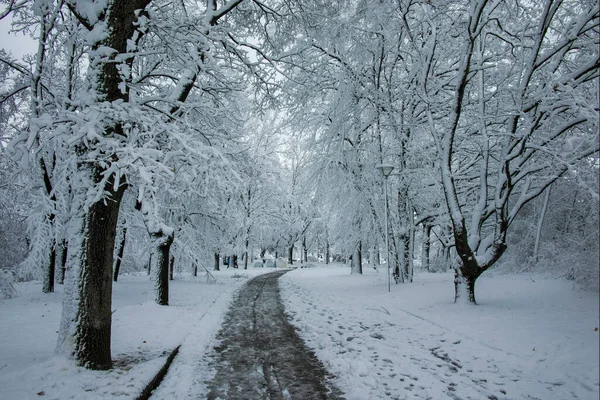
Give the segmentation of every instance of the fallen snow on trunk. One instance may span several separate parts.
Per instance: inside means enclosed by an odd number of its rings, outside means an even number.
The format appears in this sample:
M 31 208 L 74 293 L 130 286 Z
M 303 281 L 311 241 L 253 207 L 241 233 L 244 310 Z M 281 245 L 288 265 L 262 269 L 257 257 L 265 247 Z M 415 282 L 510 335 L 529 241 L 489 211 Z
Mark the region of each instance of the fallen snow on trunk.
M 540 279 L 531 280 L 528 276 L 496 277 L 480 277 L 476 286 L 477 306 L 454 304 L 454 274 L 419 274 L 412 284 L 392 285 L 391 293 L 387 292 L 385 274 L 366 267 L 364 276 L 351 275 L 348 267 L 334 265 L 293 271 L 280 279 L 282 298 L 293 323 L 298 327 L 302 336 L 332 374 L 337 376 L 335 382 L 349 400 L 386 399 L 582 399 L 597 400 L 599 396 L 599 342 L 597 330 L 599 313 L 598 293 L 580 292 L 567 281 Z
M 163 365 L 168 354 L 179 344 L 184 343 L 173 366 L 183 372 L 185 365 L 180 362 L 187 359 L 186 346 L 193 334 L 194 354 L 201 356 L 220 327 L 221 320 L 228 307 L 234 292 L 252 276 L 273 271 L 264 268 L 244 271 L 230 269 L 213 273 L 219 280 L 214 284 L 208 284 L 203 276 L 180 278 L 170 282 L 170 306 L 160 306 L 154 303 L 153 283 L 148 276 L 122 276 L 113 286 L 112 357 L 114 361 L 113 369 L 106 371 L 91 371 L 75 366 L 72 361 L 54 354 L 61 314 L 62 285 L 56 285 L 57 293 L 45 294 L 41 293 L 41 283 L 28 283 L 15 285 L 20 294 L 16 299 L 0 300 L 0 400 L 49 399 L 135 399 Z M 180 387 L 190 384 L 192 377 L 180 374 Z

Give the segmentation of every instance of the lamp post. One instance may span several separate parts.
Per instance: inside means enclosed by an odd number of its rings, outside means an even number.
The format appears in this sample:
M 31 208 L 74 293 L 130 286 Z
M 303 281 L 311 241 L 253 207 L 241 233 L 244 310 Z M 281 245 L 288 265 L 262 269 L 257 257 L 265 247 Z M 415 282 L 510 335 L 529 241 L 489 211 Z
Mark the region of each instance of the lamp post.
M 376 167 L 379 169 L 384 179 L 384 193 L 385 215 L 385 225 L 386 233 L 385 231 L 386 247 L 387 279 L 388 292 L 390 292 L 390 265 L 389 242 L 389 222 L 388 203 L 387 184 L 387 180 L 390 175 L 394 169 L 393 165 L 386 164 L 382 164 Z

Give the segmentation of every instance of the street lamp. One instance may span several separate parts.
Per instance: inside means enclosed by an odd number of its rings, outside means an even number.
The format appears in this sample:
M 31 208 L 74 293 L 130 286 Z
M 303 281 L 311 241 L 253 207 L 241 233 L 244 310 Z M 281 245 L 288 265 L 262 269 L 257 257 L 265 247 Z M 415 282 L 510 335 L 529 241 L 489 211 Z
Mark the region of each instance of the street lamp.
M 387 184 L 387 180 L 390 175 L 394 169 L 394 166 L 389 164 L 380 164 L 375 168 L 379 169 L 384 179 L 384 197 L 385 211 L 386 247 L 387 279 L 388 292 L 390 292 L 390 265 L 389 242 L 389 222 L 388 203 Z

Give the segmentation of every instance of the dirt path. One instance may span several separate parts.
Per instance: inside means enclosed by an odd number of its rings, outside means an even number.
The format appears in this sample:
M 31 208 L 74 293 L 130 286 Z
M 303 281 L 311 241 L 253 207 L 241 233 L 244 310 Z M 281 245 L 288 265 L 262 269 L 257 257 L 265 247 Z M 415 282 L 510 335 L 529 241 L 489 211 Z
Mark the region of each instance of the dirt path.
M 209 384 L 208 400 L 288 399 L 308 400 L 315 399 L 343 399 L 341 392 L 329 382 L 330 376 L 311 350 L 307 348 L 288 321 L 280 297 L 277 279 L 287 271 L 279 271 L 256 277 L 243 286 L 226 317 L 218 337 L 221 343 L 215 350 L 211 363 L 217 370 L 216 376 Z

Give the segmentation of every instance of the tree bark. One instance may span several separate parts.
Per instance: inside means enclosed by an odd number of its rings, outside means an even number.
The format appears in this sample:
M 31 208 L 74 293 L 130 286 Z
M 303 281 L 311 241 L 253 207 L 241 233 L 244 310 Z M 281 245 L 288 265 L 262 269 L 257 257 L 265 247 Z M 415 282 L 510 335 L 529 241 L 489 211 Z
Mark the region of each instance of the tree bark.
M 328 239 L 326 242 L 326 256 L 325 254 L 326 261 L 326 265 L 329 264 L 330 254 L 330 247 Z
M 422 264 L 422 268 L 428 272 L 430 272 L 430 254 L 431 240 L 430 238 L 431 234 L 432 226 L 428 224 L 423 224 L 423 233 L 422 254 L 421 258 Z
M 60 243 L 59 248 L 59 254 L 60 256 L 58 261 L 57 259 L 57 264 L 59 268 L 57 276 L 57 284 L 64 284 L 65 277 L 66 273 L 66 266 L 68 254 L 68 246 L 66 240 L 62 239 Z
M 174 270 L 175 258 L 173 254 L 170 255 L 169 274 L 169 280 L 174 280 Z
M 220 254 L 216 252 L 214 254 L 214 270 L 216 271 L 220 271 Z
M 294 247 L 293 245 L 289 247 L 288 254 L 288 263 L 289 265 L 293 265 L 293 251 Z
M 106 370 L 112 368 L 111 349 L 112 283 L 113 255 L 119 209 L 125 186 L 121 185 L 106 201 L 99 201 L 86 208 L 87 186 L 82 183 L 74 199 L 74 209 L 79 210 L 77 215 L 72 216 L 69 243 L 67 281 L 63 298 L 63 307 L 57 352 L 72 356 L 79 365 L 92 369 Z M 86 170 L 95 182 L 100 182 L 102 170 L 95 166 L 81 166 L 80 175 L 86 176 Z M 110 178 L 103 190 L 109 193 L 114 187 L 114 183 Z M 89 178 L 84 177 L 81 182 L 88 182 Z
M 43 293 L 53 293 L 54 291 L 55 274 L 56 256 L 56 252 L 55 239 L 51 239 L 50 248 L 48 256 L 47 264 L 44 275 L 43 281 L 43 285 L 42 289 Z
M 400 236 L 401 250 L 401 274 L 400 279 L 402 283 L 410 282 L 410 237 L 407 231 L 406 233 Z
M 126 241 L 126 238 L 127 228 L 124 226 L 122 230 L 122 235 L 118 250 L 117 257 L 115 261 L 114 271 L 113 276 L 113 281 L 117 283 L 120 270 L 123 255 Z
M 307 255 L 307 250 L 308 252 L 306 245 L 306 238 L 304 235 L 302 243 L 303 251 L 304 263 L 308 262 Z
M 353 253 L 351 261 L 351 274 L 363 274 L 362 265 L 362 243 L 360 242 L 359 241 Z
M 151 234 L 154 244 L 154 272 L 155 300 L 157 304 L 167 306 L 169 302 L 169 257 L 171 244 L 173 243 L 174 237 L 174 232 L 170 234 L 160 232 Z
M 475 283 L 478 276 L 472 275 L 464 276 L 459 267 L 455 271 L 455 303 L 463 303 L 476 305 L 475 292 Z

